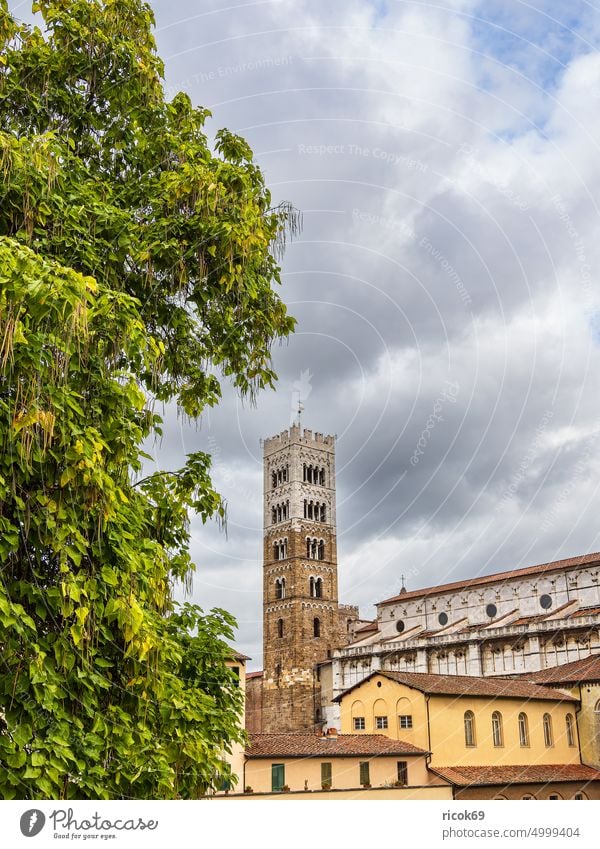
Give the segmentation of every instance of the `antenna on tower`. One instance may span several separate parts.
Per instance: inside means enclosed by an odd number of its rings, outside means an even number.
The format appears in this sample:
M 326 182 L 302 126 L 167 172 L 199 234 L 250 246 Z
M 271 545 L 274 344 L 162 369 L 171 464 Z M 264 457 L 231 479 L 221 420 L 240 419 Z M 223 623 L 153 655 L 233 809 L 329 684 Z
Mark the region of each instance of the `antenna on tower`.
M 301 431 L 301 415 L 304 410 L 304 406 L 299 399 L 298 404 L 298 426 Z

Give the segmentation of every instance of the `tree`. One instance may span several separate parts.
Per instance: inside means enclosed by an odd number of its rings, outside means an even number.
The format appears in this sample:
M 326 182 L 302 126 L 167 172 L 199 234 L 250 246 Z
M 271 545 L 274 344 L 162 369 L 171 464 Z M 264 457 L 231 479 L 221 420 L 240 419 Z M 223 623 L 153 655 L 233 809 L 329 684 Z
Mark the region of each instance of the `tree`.
M 289 204 L 272 209 L 269 191 L 245 141 L 222 129 L 211 152 L 203 127 L 209 112 L 193 107 L 185 94 L 166 102 L 161 84 L 162 68 L 151 32 L 152 10 L 137 0 L 45 0 L 33 6 L 45 20 L 45 32 L 17 23 L 0 0 L 0 547 L 0 787 L 2 797 L 98 798 L 195 797 L 211 786 L 223 768 L 222 755 L 241 735 L 238 725 L 241 696 L 228 666 L 234 622 L 227 612 L 174 604 L 173 582 L 190 580 L 189 510 L 206 519 L 224 517 L 224 504 L 210 481 L 210 458 L 203 453 L 190 454 L 182 470 L 141 477 L 143 441 L 161 428 L 153 403 L 173 401 L 182 413 L 194 418 L 221 396 L 219 372 L 249 397 L 275 382 L 270 355 L 273 340 L 289 335 L 295 325 L 273 287 L 279 282 L 278 252 L 299 221 Z

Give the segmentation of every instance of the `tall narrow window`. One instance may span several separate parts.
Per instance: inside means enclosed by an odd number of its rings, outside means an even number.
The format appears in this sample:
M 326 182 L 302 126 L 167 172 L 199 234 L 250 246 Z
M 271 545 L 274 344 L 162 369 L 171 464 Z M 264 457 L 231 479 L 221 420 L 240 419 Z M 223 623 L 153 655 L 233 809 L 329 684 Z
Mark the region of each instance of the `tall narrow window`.
M 397 780 L 398 784 L 404 785 L 408 785 L 408 762 L 404 761 L 397 761 Z
M 320 540 L 318 544 L 318 559 L 320 560 L 324 560 L 325 556 L 325 545 L 323 540 Z
M 475 729 L 475 718 L 473 712 L 469 710 L 465 712 L 464 717 L 465 746 L 472 747 L 476 746 Z
M 322 580 L 321 578 L 317 578 L 314 582 L 314 595 L 317 599 L 322 597 Z
M 316 617 L 315 617 L 313 621 L 313 637 L 318 639 L 321 635 L 321 626 L 320 619 Z
M 319 471 L 319 484 L 323 486 L 325 485 L 325 470 L 326 469 L 322 468 Z
M 544 741 L 546 747 L 552 747 L 553 745 L 552 719 L 550 714 L 545 713 L 543 717 L 543 721 Z
M 277 486 L 277 476 L 276 472 L 272 472 L 272 488 L 276 488 Z
M 503 737 L 502 716 L 499 711 L 494 711 L 492 715 L 492 726 L 493 744 L 495 747 L 499 747 L 503 746 Z
M 307 480 L 307 467 L 305 463 L 303 466 L 303 481 L 306 482 Z
M 576 746 L 575 745 L 574 722 L 572 713 L 567 713 L 565 718 L 566 724 L 566 729 L 568 746 L 572 747 Z
M 529 737 L 528 720 L 527 715 L 523 712 L 521 712 L 518 717 L 519 740 L 521 747 L 527 747 L 530 745 L 529 741 Z
M 326 507 L 323 503 L 320 507 L 320 521 L 322 522 L 326 522 Z
M 274 792 L 282 790 L 285 784 L 285 764 L 272 764 L 272 791 Z
M 332 783 L 332 762 L 321 762 L 321 782 L 322 786 L 327 786 L 331 787 Z
M 283 588 L 282 584 L 281 579 L 277 579 L 275 582 L 275 596 L 276 600 L 279 600 L 283 598 Z
M 279 638 L 283 638 L 284 634 L 284 623 L 282 618 L 279 618 L 277 624 L 277 628 L 278 636 Z
M 367 761 L 365 762 L 360 762 L 359 769 L 359 780 L 361 785 L 364 786 L 370 785 L 370 777 L 369 762 Z
M 314 597 L 315 595 L 315 581 L 314 577 L 311 576 L 309 580 L 309 593 L 310 597 Z

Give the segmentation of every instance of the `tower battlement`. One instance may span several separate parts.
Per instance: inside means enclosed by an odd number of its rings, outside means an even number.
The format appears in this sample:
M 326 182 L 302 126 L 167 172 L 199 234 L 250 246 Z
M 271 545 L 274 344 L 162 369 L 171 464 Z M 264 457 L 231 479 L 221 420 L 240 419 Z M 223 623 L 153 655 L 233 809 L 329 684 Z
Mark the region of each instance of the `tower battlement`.
M 323 450 L 329 450 L 332 454 L 335 449 L 335 435 L 325 435 L 297 425 L 292 425 L 291 427 L 272 437 L 266 438 L 263 442 L 263 447 L 265 456 L 276 452 L 292 444 L 298 444 L 317 447 Z

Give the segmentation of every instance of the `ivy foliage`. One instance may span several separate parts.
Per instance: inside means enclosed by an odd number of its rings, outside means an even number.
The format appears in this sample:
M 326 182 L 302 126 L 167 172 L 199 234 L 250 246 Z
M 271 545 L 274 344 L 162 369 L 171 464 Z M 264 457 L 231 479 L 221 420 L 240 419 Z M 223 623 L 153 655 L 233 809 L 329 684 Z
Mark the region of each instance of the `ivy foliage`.
M 279 281 L 278 252 L 299 223 L 291 206 L 275 207 L 245 140 L 221 130 L 211 151 L 203 128 L 208 115 L 182 94 L 167 102 L 162 85 L 163 69 L 152 34 L 151 8 L 136 0 L 42 0 L 34 5 L 44 21 L 43 29 L 17 22 L 0 0 L 0 795 L 4 798 L 195 798 L 228 774 L 222 755 L 240 740 L 241 693 L 228 664 L 234 623 L 229 613 L 174 603 L 173 583 L 191 579 L 189 510 L 207 519 L 224 517 L 224 505 L 210 480 L 210 457 L 203 453 L 189 455 L 184 469 L 141 477 L 144 439 L 161 432 L 154 402 L 171 402 L 192 419 L 219 400 L 223 376 L 249 397 L 275 381 L 270 355 L 273 340 L 289 335 L 294 325 L 275 289 Z

